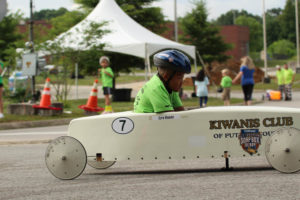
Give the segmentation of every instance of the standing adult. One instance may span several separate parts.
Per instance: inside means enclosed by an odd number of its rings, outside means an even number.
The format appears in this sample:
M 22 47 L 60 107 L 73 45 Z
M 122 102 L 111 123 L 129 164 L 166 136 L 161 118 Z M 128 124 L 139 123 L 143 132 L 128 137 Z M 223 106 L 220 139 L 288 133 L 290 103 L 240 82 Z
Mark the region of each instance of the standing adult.
M 253 62 L 251 58 L 248 56 L 244 56 L 246 57 L 241 58 L 241 62 L 240 71 L 233 80 L 232 82 L 235 83 L 241 78 L 241 84 L 244 96 L 244 104 L 249 106 L 250 105 L 252 104 L 252 94 L 254 86 L 254 80 L 253 76 L 255 71 L 255 67 Z
M 0 63 L 0 118 L 4 118 L 3 109 L 3 96 L 2 98 L 3 94 L 3 85 L 2 76 L 1 76 L 4 66 L 3 62 L 1 60 Z
M 284 66 L 283 73 L 284 77 L 285 93 L 285 100 L 288 101 L 292 100 L 292 85 L 294 81 L 295 75 L 295 74 L 291 68 L 286 64 Z
M 277 69 L 276 72 L 276 78 L 278 86 L 278 90 L 280 91 L 281 96 L 281 100 L 283 100 L 283 96 L 285 92 L 284 77 L 284 70 L 280 68 L 282 67 L 279 65 L 277 65 L 276 68 Z

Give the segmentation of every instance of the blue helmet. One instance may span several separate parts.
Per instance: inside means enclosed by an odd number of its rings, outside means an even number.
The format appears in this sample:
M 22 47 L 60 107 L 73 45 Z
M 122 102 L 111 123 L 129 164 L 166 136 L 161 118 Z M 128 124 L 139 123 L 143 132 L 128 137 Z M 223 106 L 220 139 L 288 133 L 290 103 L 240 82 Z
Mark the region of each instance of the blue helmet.
M 182 53 L 176 50 L 165 50 L 154 55 L 154 64 L 156 67 L 167 68 L 175 71 L 187 73 L 187 74 L 191 72 L 191 66 L 190 61 L 188 57 Z

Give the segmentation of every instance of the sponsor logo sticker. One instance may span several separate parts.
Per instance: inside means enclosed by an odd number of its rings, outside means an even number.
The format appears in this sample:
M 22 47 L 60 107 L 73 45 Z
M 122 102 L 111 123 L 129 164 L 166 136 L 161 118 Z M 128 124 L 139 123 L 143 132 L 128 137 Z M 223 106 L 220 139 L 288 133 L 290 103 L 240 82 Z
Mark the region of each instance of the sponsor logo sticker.
M 261 143 L 261 136 L 262 138 L 260 131 L 259 133 L 259 129 L 241 129 L 241 131 L 239 135 L 240 145 L 242 146 L 243 150 L 249 153 L 250 155 L 255 154 L 256 154 L 259 147 Z

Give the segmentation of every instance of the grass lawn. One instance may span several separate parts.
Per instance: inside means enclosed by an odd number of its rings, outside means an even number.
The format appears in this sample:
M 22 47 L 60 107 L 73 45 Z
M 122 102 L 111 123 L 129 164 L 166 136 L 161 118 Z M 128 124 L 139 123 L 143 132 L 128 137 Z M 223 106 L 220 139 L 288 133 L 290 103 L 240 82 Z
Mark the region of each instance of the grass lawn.
M 143 81 L 145 80 L 145 77 L 143 76 L 121 75 L 123 76 L 120 76 L 116 77 L 116 84 L 129 83 Z M 85 78 L 83 79 L 78 79 L 78 85 L 93 85 L 94 80 L 95 80 L 98 78 L 95 76 L 85 76 Z M 42 76 L 36 76 L 36 84 L 44 84 L 46 79 L 46 77 Z M 60 79 L 55 75 L 51 74 L 49 77 L 51 81 L 51 83 L 55 83 L 55 82 Z M 67 78 L 68 84 L 74 85 L 75 83 L 75 79 Z M 101 79 L 99 79 L 97 80 L 101 81 Z
M 5 118 L 4 118 L 0 120 L 0 124 L 4 122 L 28 121 L 47 120 L 65 118 L 76 118 L 85 116 L 84 111 L 78 108 L 79 105 L 83 105 L 87 103 L 87 99 L 73 100 L 68 101 L 66 105 L 65 106 L 64 111 L 70 111 L 73 113 L 69 114 L 63 113 L 62 115 L 58 116 L 45 117 L 41 116 L 26 116 L 14 115 L 10 115 L 6 113 L 7 107 L 11 102 L 8 101 L 10 100 L 5 99 L 4 102 L 4 110 Z M 112 102 L 112 105 L 115 112 L 120 112 L 124 111 L 133 110 L 133 105 L 134 99 L 133 99 L 129 102 Z M 189 98 L 191 99 L 183 100 L 183 105 L 186 107 L 198 107 L 199 105 L 198 98 Z M 223 105 L 223 101 L 222 100 L 218 98 L 214 98 L 210 97 L 208 101 L 208 106 L 219 106 Z M 232 98 L 231 101 L 232 104 L 236 104 L 241 103 L 244 101 L 241 99 Z M 98 106 L 104 106 L 104 99 L 99 99 L 98 104 Z

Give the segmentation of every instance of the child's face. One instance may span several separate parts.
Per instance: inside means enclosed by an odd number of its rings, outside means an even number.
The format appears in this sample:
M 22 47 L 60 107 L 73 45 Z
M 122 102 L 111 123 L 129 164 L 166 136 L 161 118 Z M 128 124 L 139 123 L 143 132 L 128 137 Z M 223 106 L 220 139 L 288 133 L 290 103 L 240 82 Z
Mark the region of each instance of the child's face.
M 109 65 L 107 60 L 105 59 L 103 59 L 101 63 L 100 62 L 101 67 L 105 68 Z
M 179 91 L 182 86 L 184 75 L 184 73 L 182 72 L 176 72 L 176 73 L 173 77 L 169 82 L 169 87 L 174 91 Z
M 226 73 L 224 72 L 222 72 L 222 76 L 226 76 Z

